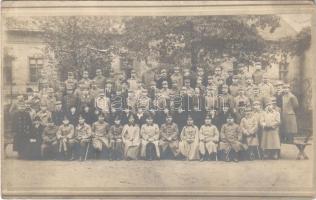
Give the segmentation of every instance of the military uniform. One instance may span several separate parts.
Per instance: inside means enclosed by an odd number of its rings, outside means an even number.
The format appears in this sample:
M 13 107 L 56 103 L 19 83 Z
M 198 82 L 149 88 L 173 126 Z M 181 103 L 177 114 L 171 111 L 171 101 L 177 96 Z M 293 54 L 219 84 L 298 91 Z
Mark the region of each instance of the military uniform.
M 92 133 L 91 128 L 88 124 L 84 123 L 80 124 L 80 123 L 76 126 L 75 131 L 75 136 L 77 149 L 76 153 L 79 153 L 79 158 L 83 159 L 85 155 L 85 153 L 88 147 L 88 145 L 91 141 Z
M 96 121 L 92 126 L 93 137 L 92 142 L 93 146 L 96 150 L 101 151 L 105 148 L 109 149 L 110 147 L 109 138 L 110 140 L 109 130 L 110 128 L 107 122 L 102 122 Z
M 157 124 L 148 125 L 150 124 L 144 124 L 141 128 L 140 132 L 141 138 L 141 155 L 142 157 L 146 157 L 146 150 L 147 144 L 152 143 L 155 145 L 157 157 L 159 158 L 160 157 L 159 142 L 159 135 L 160 137 L 159 128 Z
M 176 156 L 179 154 L 179 141 L 178 136 L 179 138 L 179 133 L 177 124 L 173 123 L 167 124 L 169 123 L 166 123 L 161 126 L 161 138 L 159 142 L 161 149 L 163 154 L 167 149 L 169 147 L 175 157 Z
M 124 150 L 123 147 L 122 134 L 123 126 L 119 124 L 120 125 L 112 125 L 110 128 L 110 137 L 111 155 L 112 159 L 116 158 L 117 159 L 122 159 L 123 157 Z
M 217 127 L 213 125 L 202 125 L 199 131 L 199 150 L 202 155 L 205 155 L 207 150 L 209 154 L 216 153 L 217 151 L 217 143 L 219 140 L 219 133 Z
M 199 159 L 199 131 L 197 127 L 193 125 L 191 126 L 186 125 L 182 130 L 180 137 L 181 139 L 179 146 L 181 154 L 185 156 L 188 160 L 194 160 Z
M 230 124 L 227 123 L 222 126 L 220 136 L 220 150 L 224 150 L 226 153 L 229 152 L 230 149 L 232 149 L 236 152 L 238 152 L 243 149 L 243 146 L 241 142 L 242 140 L 242 133 L 240 128 L 238 124 L 234 123 Z
M 122 133 L 122 137 L 124 145 L 124 155 L 126 159 L 136 159 L 138 158 L 140 143 L 140 130 L 138 125 L 132 125 L 126 124 L 123 128 Z
M 44 159 L 47 159 L 51 154 L 51 157 L 55 156 L 55 153 L 56 155 L 58 149 L 57 148 L 58 144 L 56 134 L 58 130 L 58 127 L 55 125 L 51 126 L 46 126 L 43 132 L 42 137 L 41 154 Z
M 74 130 L 74 126 L 71 124 L 67 124 L 69 125 L 62 124 L 58 129 L 56 135 L 58 142 L 58 152 L 63 152 L 68 154 L 68 157 L 72 157 L 72 152 L 76 141 L 74 137 L 75 135 Z
M 49 118 L 51 118 L 51 112 L 47 110 L 46 111 L 40 110 L 41 111 L 37 112 L 36 117 L 37 115 L 40 119 L 42 125 L 46 126 L 47 123 Z

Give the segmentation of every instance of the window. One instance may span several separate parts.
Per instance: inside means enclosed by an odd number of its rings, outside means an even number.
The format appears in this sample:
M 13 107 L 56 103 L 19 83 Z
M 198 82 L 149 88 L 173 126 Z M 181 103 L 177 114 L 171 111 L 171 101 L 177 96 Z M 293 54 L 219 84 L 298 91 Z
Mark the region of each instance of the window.
M 38 81 L 40 77 L 41 72 L 40 74 L 42 67 L 43 69 L 43 58 L 29 58 L 29 67 L 30 71 L 29 76 L 30 82 L 32 82 L 33 83 Z
M 8 56 L 5 56 L 4 59 L 4 66 L 3 70 L 4 76 L 4 84 L 8 85 L 12 84 L 12 60 L 14 59 Z

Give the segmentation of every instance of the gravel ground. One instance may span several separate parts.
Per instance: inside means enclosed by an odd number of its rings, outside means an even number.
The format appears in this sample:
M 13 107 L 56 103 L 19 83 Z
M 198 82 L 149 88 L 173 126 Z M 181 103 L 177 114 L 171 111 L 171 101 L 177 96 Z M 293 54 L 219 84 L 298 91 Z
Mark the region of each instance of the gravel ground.
M 223 188 L 230 189 L 238 187 L 244 190 L 256 190 L 269 187 L 278 188 L 290 187 L 295 189 L 307 187 L 312 187 L 312 149 L 310 146 L 305 149 L 311 160 L 295 160 L 297 151 L 293 145 L 282 145 L 282 160 L 252 161 L 245 161 L 237 163 L 215 162 L 183 161 L 171 161 L 167 160 L 155 161 L 88 161 L 84 162 L 74 161 L 25 161 L 13 159 L 6 159 L 3 163 L 3 191 L 26 191 L 32 188 L 44 189 L 54 188 L 55 191 L 69 189 L 76 187 L 85 190 L 90 190 L 106 188 L 110 189 L 114 189 L 118 187 L 129 190 L 136 189 L 149 189 L 155 187 L 166 189 L 204 189 L 215 190 Z

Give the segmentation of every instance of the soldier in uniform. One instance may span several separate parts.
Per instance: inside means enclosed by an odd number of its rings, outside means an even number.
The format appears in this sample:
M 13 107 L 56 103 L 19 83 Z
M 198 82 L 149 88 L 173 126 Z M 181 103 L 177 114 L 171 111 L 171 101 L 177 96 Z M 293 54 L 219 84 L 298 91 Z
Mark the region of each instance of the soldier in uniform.
M 86 157 L 88 153 L 87 152 L 89 149 L 90 144 L 92 135 L 92 133 L 90 125 L 86 124 L 84 119 L 81 115 L 79 118 L 79 122 L 75 129 L 76 148 L 76 153 L 78 153 L 79 159 L 81 161 L 85 160 Z
M 228 85 L 223 85 L 222 88 L 222 94 L 218 96 L 218 108 L 220 109 L 226 104 L 230 107 L 228 108 L 233 108 L 234 104 L 234 100 L 233 96 L 228 93 L 229 92 L 228 89 Z
M 148 115 L 146 120 L 146 124 L 144 124 L 141 128 L 140 132 L 141 140 L 141 157 L 147 160 L 147 159 L 151 160 L 155 158 L 156 158 L 160 159 L 160 155 L 159 142 L 160 133 L 158 125 L 153 122 L 153 119 L 151 115 Z M 155 148 L 153 149 L 151 149 L 150 144 L 153 144 Z M 157 154 L 155 155 L 147 155 L 149 154 Z
M 257 62 L 256 64 L 255 62 L 255 69 L 257 69 L 253 72 L 252 76 L 254 83 L 254 84 L 258 85 L 261 84 L 263 77 L 264 72 L 263 72 L 262 68 L 261 63 Z
M 218 97 L 216 91 L 216 90 L 213 86 L 212 88 L 208 88 L 207 92 L 207 96 L 205 98 L 205 110 L 207 111 L 211 110 L 218 109 Z
M 45 105 L 50 112 L 51 112 L 55 109 L 55 105 L 56 99 L 54 95 L 54 91 L 53 88 L 48 88 L 48 90 L 47 94 L 44 94 L 41 98 L 41 105 Z
M 233 117 L 229 115 L 227 119 L 227 123 L 222 126 L 220 134 L 220 143 L 219 147 L 223 154 L 222 155 L 225 161 L 229 161 L 233 160 L 234 162 L 238 162 L 239 160 L 239 152 L 243 149 L 242 138 L 242 133 L 239 125 L 235 123 Z
M 56 126 L 52 120 L 53 119 L 49 119 L 47 125 L 44 130 L 42 135 L 41 154 L 42 158 L 45 159 L 55 158 L 58 149 L 57 148 L 58 143 L 57 141 L 56 134 L 58 130 L 58 126 Z
M 132 91 L 135 91 L 136 90 L 138 86 L 138 82 L 135 70 L 132 70 L 131 73 L 131 77 L 127 80 L 129 87 L 128 89 Z
M 82 75 L 82 78 L 79 82 L 79 84 L 82 84 L 84 89 L 87 90 L 89 90 L 91 86 L 91 80 L 89 79 L 89 75 L 88 71 L 84 71 Z
M 250 160 L 254 160 L 256 158 L 256 152 L 259 153 L 259 147 L 258 149 L 259 144 L 258 135 L 259 125 L 257 117 L 252 113 L 252 111 L 251 107 L 247 107 L 245 110 L 245 117 L 241 119 L 240 127 L 246 143 L 248 147 L 248 155 Z M 260 157 L 260 155 L 257 155 L 257 157 L 261 158 Z
M 199 158 L 199 132 L 198 128 L 194 125 L 193 120 L 191 116 L 188 116 L 187 120 L 187 124 L 182 130 L 180 136 L 181 140 L 179 144 L 179 148 L 182 155 L 188 160 L 198 160 Z
M 66 89 L 66 90 L 70 90 L 74 91 L 77 87 L 77 81 L 74 77 L 74 76 L 73 72 L 68 72 L 68 77 L 66 81 L 64 82 Z
M 123 148 L 122 134 L 123 126 L 121 125 L 121 121 L 119 116 L 117 115 L 115 119 L 114 120 L 114 126 L 113 124 L 110 128 L 110 143 L 111 151 L 110 155 L 112 160 L 122 160 L 123 158 L 124 149 Z
M 267 105 L 265 110 L 262 115 L 260 119 L 260 124 L 262 128 L 261 148 L 262 148 L 264 154 L 263 155 L 265 159 L 271 158 L 275 159 L 279 159 L 279 154 L 281 143 L 280 144 L 279 128 L 281 119 L 280 118 L 280 113 L 273 109 L 272 101 L 271 103 L 270 101 Z
M 45 85 L 48 81 L 47 78 L 47 74 L 44 69 L 43 71 L 42 69 L 41 74 L 41 76 L 39 80 L 38 81 L 38 90 L 41 91 L 44 87 L 44 83 Z
M 260 90 L 262 95 L 267 98 L 270 99 L 273 95 L 274 97 L 274 86 L 269 82 L 268 77 L 265 73 L 263 76 L 262 82 L 259 85 Z
M 105 86 L 105 78 L 102 74 L 102 73 L 101 69 L 96 69 L 96 75 L 94 79 L 93 79 L 95 84 L 98 89 L 102 89 L 103 90 Z
M 171 82 L 175 84 L 176 88 L 178 88 L 179 89 L 183 87 L 183 76 L 180 72 L 180 70 L 179 66 L 175 66 L 174 69 L 174 73 L 170 76 Z
M 68 159 L 72 160 L 74 159 L 73 154 L 74 144 L 75 146 L 76 141 L 74 137 L 75 135 L 74 130 L 74 126 L 68 122 L 70 121 L 65 117 L 61 126 L 59 126 L 56 136 L 58 141 L 58 152 L 62 155 L 64 159 Z
M 85 89 L 85 91 L 84 89 L 79 97 L 79 106 L 78 106 L 80 111 L 83 111 L 84 107 L 88 106 L 89 108 L 93 108 L 94 103 L 94 99 L 92 95 L 90 95 L 88 90 Z
M 239 77 L 238 75 L 234 75 L 232 79 L 232 83 L 229 87 L 229 93 L 234 97 L 236 97 L 238 95 L 238 91 L 240 87 L 239 82 Z
M 46 126 L 48 119 L 51 118 L 51 112 L 47 110 L 47 106 L 45 105 L 41 105 L 41 108 L 39 112 L 37 112 L 36 117 L 37 115 L 40 119 L 42 125 L 45 126 Z
M 254 86 L 253 89 L 252 95 L 251 93 L 249 96 L 249 97 L 251 105 L 253 105 L 255 101 L 258 101 L 260 104 L 261 108 L 263 108 L 266 102 L 265 98 L 266 100 L 266 98 L 261 95 L 260 92 L 259 88 L 258 86 Z
M 86 105 L 82 108 L 84 109 L 80 112 L 80 115 L 85 119 L 85 123 L 86 123 L 91 126 L 95 121 L 95 118 L 92 107 L 88 106 L 90 105 Z
M 124 156 L 126 160 L 128 160 L 132 159 L 136 160 L 138 159 L 140 143 L 140 130 L 138 125 L 136 123 L 135 125 L 135 120 L 133 115 L 130 115 L 128 119 L 128 124 L 126 124 L 123 128 L 122 133 L 122 137 L 124 145 Z
M 290 85 L 288 84 L 284 84 L 283 90 L 284 94 L 282 97 L 282 110 L 281 114 L 282 122 L 282 126 L 283 135 L 284 133 L 283 139 L 285 143 L 292 143 L 293 141 L 293 136 L 297 134 L 297 125 L 296 114 L 296 110 L 298 107 L 298 102 L 297 98 L 294 94 L 290 92 Z
M 30 114 L 25 109 L 25 105 L 21 104 L 19 105 L 18 106 L 18 111 L 13 115 L 12 124 L 12 132 L 14 133 L 13 144 L 13 150 L 18 152 L 19 158 L 24 159 L 26 158 L 26 153 L 25 149 L 28 142 L 27 140 L 30 133 L 31 128 L 32 124 L 32 120 Z
M 168 148 L 170 152 L 171 151 L 173 157 L 176 158 L 179 154 L 179 133 L 177 124 L 172 121 L 172 116 L 168 114 L 166 118 L 166 122 L 161 126 L 161 137 L 159 143 L 159 144 L 161 148 L 161 157 L 163 158 L 167 158 L 169 157 L 168 152 Z
M 67 117 L 70 122 L 70 124 L 71 124 L 75 127 L 76 127 L 78 123 L 79 117 L 80 112 L 75 108 L 77 107 L 72 106 L 74 107 L 71 107 L 69 111 L 66 114 Z
M 234 108 L 237 110 L 239 110 L 240 106 L 238 105 L 250 105 L 250 101 L 248 96 L 245 95 L 245 90 L 241 87 L 240 86 L 239 91 L 238 95 L 234 98 Z
M 160 73 L 160 78 L 159 76 L 158 80 L 156 80 L 157 87 L 158 89 L 162 89 L 163 87 L 162 83 L 165 81 L 167 82 L 167 86 L 170 88 L 171 85 L 168 85 L 172 83 L 171 82 L 168 77 L 168 75 L 166 69 L 162 69 Z
M 71 107 L 76 107 L 76 109 L 77 109 L 79 105 L 79 101 L 78 97 L 74 94 L 73 90 L 69 89 L 66 91 L 66 95 L 63 98 L 62 102 L 63 108 L 64 109 L 62 110 L 69 111 Z
M 283 92 L 283 82 L 281 81 L 277 81 L 277 83 L 275 85 L 276 90 L 275 93 L 274 97 L 276 98 L 276 103 L 279 108 L 282 108 L 282 104 Z
M 205 124 L 201 126 L 201 127 L 199 131 L 199 150 L 201 154 L 201 161 L 206 160 L 214 159 L 215 155 L 216 157 L 217 149 L 217 144 L 219 140 L 219 134 L 218 130 L 216 126 L 212 124 L 212 123 L 211 119 L 208 114 L 205 119 Z
M 105 153 L 106 154 L 109 152 L 110 148 L 110 140 L 109 142 L 110 136 L 110 131 L 109 133 L 110 128 L 109 124 L 104 120 L 104 116 L 103 114 L 99 114 L 98 119 L 98 121 L 94 122 L 92 126 L 93 137 L 92 142 L 94 148 L 96 152 L 96 158 L 99 159 L 101 158 L 101 154 L 103 154 L 102 157 L 105 157 Z

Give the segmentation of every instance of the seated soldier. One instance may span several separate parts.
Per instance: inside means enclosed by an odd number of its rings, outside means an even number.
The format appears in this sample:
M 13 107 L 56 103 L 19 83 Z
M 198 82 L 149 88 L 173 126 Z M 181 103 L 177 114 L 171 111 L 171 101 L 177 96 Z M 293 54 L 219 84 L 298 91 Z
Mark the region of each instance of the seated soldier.
M 160 148 L 161 146 L 161 150 L 162 157 L 169 157 L 165 154 L 167 154 L 168 147 L 171 152 L 173 157 L 177 157 L 179 153 L 179 142 L 178 135 L 179 133 L 177 124 L 173 123 L 171 115 L 167 115 L 166 119 L 166 123 L 161 126 L 161 138 L 159 142 Z
M 252 113 L 252 111 L 251 107 L 247 107 L 245 110 L 245 117 L 241 119 L 240 127 L 246 143 L 248 147 L 248 155 L 250 160 L 254 160 L 256 156 L 255 157 L 257 151 L 258 154 L 259 159 L 260 157 L 258 146 L 259 145 L 258 138 L 258 121 L 257 116 Z
M 199 133 L 199 149 L 202 156 L 201 159 L 201 161 L 206 160 L 210 160 L 216 158 L 217 148 L 217 144 L 219 140 L 219 133 L 217 127 L 211 123 L 211 119 L 208 114 L 205 119 L 205 124 L 201 126 Z
M 193 120 L 191 116 L 188 116 L 187 121 L 187 125 L 183 127 L 182 131 L 180 135 L 181 141 L 179 145 L 180 151 L 182 155 L 186 157 L 187 160 L 195 160 L 199 159 L 199 142 L 198 137 L 199 131 L 197 127 L 193 124 Z
M 73 149 L 76 141 L 74 138 L 74 126 L 68 122 L 70 121 L 65 117 L 61 126 L 59 126 L 56 136 L 58 141 L 58 151 L 63 157 L 63 159 L 68 159 L 72 160 L 74 159 L 73 154 Z
M 92 134 L 91 128 L 90 125 L 86 124 L 84 118 L 81 116 L 80 115 L 78 125 L 76 126 L 75 133 L 75 138 L 77 142 L 76 145 L 77 149 L 76 154 L 77 152 L 79 156 L 79 160 L 82 161 L 87 159 L 87 156 L 90 145 Z
M 96 153 L 96 158 L 100 160 L 101 154 L 103 154 L 102 157 L 105 157 L 105 154 L 109 152 L 110 147 L 109 138 L 109 126 L 107 122 L 105 122 L 103 114 L 99 114 L 98 117 L 98 121 L 94 122 L 92 126 L 93 137 L 92 141 L 93 147 Z
M 56 134 L 58 130 L 58 128 L 54 123 L 51 118 L 48 121 L 47 125 L 44 130 L 42 137 L 41 154 L 43 159 L 55 158 L 57 151 L 57 141 Z
M 111 126 L 110 131 L 110 148 L 111 146 L 110 155 L 110 159 L 113 160 L 122 160 L 123 158 L 123 151 L 122 134 L 123 126 L 121 125 L 121 121 L 119 116 L 116 116 L 115 120 L 114 121 L 114 125 Z
M 160 159 L 159 140 L 159 129 L 158 125 L 153 123 L 153 119 L 151 115 L 148 115 L 147 119 L 146 120 L 146 124 L 144 124 L 141 128 L 140 134 L 141 136 L 141 157 L 146 159 L 147 160 L 152 160 L 156 158 Z
M 128 124 L 127 124 L 123 127 L 122 136 L 123 141 L 124 145 L 124 156 L 126 160 L 128 160 L 132 159 L 137 160 L 138 158 L 140 142 L 140 138 L 139 134 L 140 130 L 138 125 L 136 124 L 135 123 L 135 119 L 133 115 L 131 113 L 128 118 Z
M 241 143 L 242 137 L 241 131 L 239 125 L 235 123 L 233 117 L 229 115 L 227 119 L 227 123 L 222 126 L 220 136 L 220 149 L 224 158 L 225 161 L 229 161 L 233 160 L 234 162 L 238 162 L 239 160 L 239 153 L 243 148 L 243 144 Z

